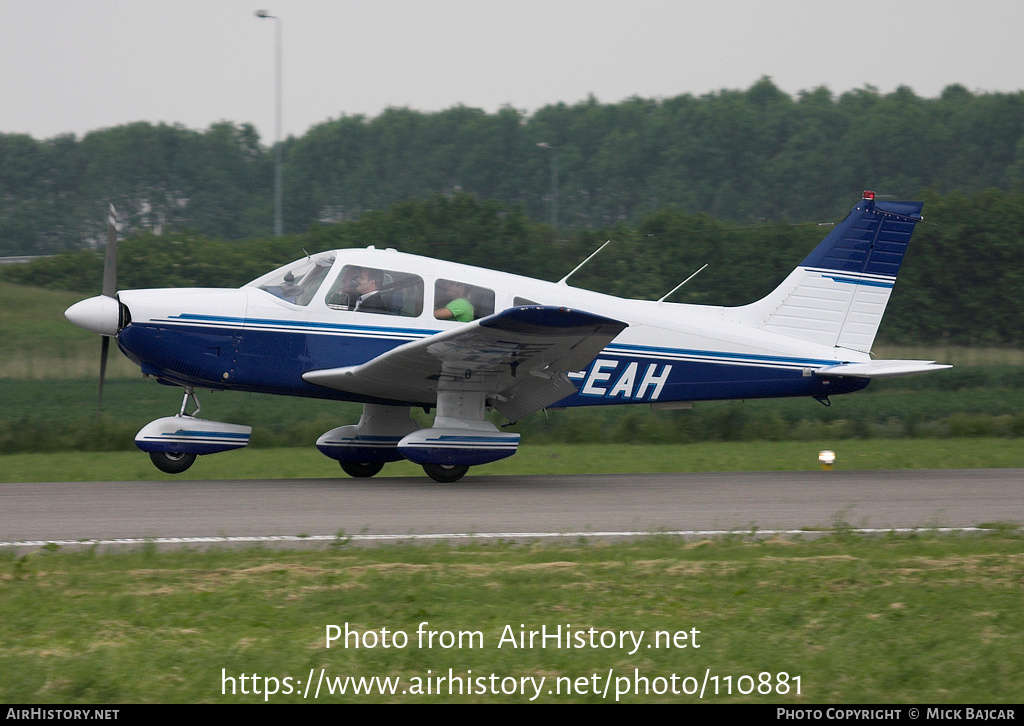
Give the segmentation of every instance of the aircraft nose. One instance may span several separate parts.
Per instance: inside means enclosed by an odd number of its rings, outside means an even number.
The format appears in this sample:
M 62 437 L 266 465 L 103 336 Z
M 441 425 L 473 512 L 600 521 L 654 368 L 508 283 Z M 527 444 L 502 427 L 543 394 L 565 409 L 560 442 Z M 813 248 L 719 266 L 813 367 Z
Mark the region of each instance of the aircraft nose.
M 105 336 L 116 336 L 118 332 L 119 318 L 119 301 L 113 297 L 101 295 L 78 302 L 67 309 L 64 314 L 70 322 L 86 330 Z

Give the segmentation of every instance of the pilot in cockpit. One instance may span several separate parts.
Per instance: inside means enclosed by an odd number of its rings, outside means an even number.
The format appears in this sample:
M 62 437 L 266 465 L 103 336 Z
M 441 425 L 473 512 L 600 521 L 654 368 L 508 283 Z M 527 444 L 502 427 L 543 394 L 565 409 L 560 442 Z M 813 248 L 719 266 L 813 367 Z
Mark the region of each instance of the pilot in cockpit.
M 344 283 L 344 290 L 349 294 L 349 310 L 365 312 L 388 312 L 388 308 L 381 296 L 381 288 L 383 284 L 383 271 L 365 268 L 354 267 L 347 271 L 347 277 Z

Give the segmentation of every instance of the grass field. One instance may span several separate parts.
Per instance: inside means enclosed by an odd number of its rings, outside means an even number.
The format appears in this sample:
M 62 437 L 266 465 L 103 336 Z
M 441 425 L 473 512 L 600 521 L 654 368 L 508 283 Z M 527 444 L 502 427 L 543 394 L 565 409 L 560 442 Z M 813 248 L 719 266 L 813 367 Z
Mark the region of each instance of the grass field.
M 1024 542 L 1019 534 L 999 530 L 983 535 L 867 538 L 843 533 L 812 542 L 736 538 L 688 542 L 663 537 L 628 543 L 553 547 L 508 544 L 354 549 L 339 545 L 319 551 L 180 551 L 158 555 L 152 548 L 126 553 L 40 551 L 23 557 L 0 554 L 0 701 L 7 703 L 300 702 L 309 677 L 350 691 L 330 694 L 323 683 L 318 702 L 529 702 L 698 702 L 702 682 L 706 701 L 725 703 L 1019 703 L 1024 691 L 1024 609 Z M 520 644 L 521 634 L 543 628 L 583 634 L 573 648 Z M 354 695 L 344 677 L 390 677 L 395 693 Z M 353 633 L 325 647 L 330 624 Z M 462 679 L 463 690 L 449 693 L 449 675 Z M 248 695 L 242 695 L 242 673 L 248 676 Z

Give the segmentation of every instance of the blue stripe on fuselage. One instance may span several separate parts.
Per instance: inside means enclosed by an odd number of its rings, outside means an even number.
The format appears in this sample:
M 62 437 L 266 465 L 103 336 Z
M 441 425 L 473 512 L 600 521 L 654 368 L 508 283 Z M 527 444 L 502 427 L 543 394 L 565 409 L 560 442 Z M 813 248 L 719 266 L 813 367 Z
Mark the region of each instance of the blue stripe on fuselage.
M 659 358 L 674 359 L 686 359 L 706 362 L 723 363 L 758 363 L 767 365 L 803 368 L 837 364 L 836 360 L 759 354 L 727 353 L 694 349 L 686 349 L 612 343 L 605 348 L 607 352 L 628 354 L 639 353 Z
M 441 331 L 418 328 L 405 328 L 344 324 L 325 322 L 276 319 L 242 318 L 185 313 L 180 315 L 168 317 L 167 322 L 184 321 L 190 324 L 202 324 L 246 330 L 260 329 L 287 332 L 308 332 L 331 333 L 341 335 L 360 335 L 383 336 L 391 338 L 404 337 L 403 342 L 429 336 Z

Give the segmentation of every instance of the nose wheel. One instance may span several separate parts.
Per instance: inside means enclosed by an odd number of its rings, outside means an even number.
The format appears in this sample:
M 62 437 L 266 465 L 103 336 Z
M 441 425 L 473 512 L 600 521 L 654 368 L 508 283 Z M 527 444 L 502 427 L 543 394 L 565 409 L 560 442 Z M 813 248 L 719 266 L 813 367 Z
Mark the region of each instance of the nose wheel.
M 160 418 L 149 423 L 136 434 L 135 443 L 138 448 L 150 454 L 151 461 L 161 471 L 171 474 L 179 474 L 190 468 L 198 456 L 238 449 L 248 445 L 252 427 L 197 418 L 200 407 L 190 386 L 185 389 L 180 411 L 177 415 Z M 189 414 L 188 409 L 190 400 L 195 409 Z
M 197 454 L 193 453 L 171 452 L 150 452 L 150 458 L 154 465 L 160 470 L 169 474 L 178 474 L 187 470 L 195 462 Z

